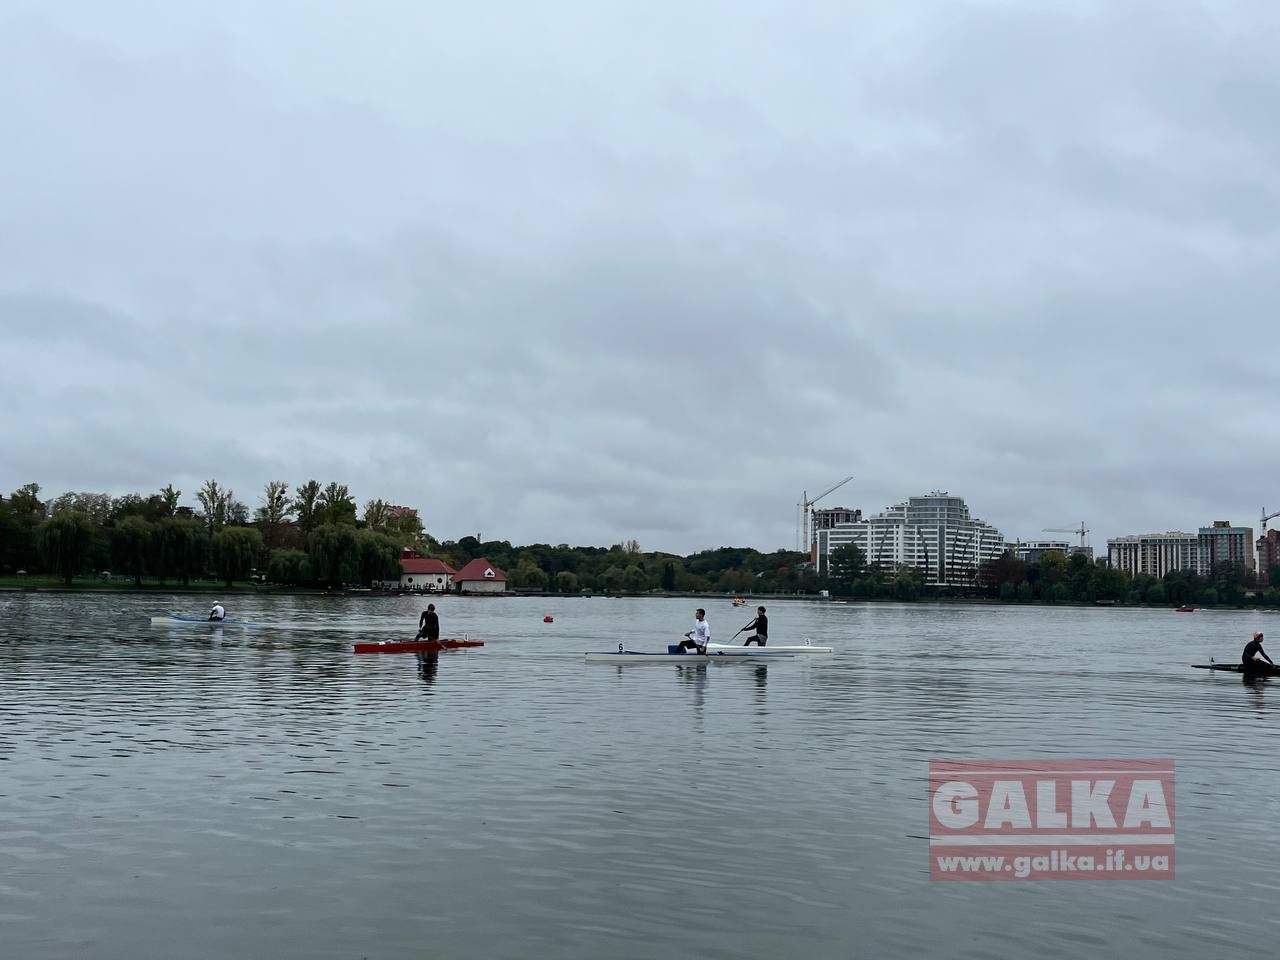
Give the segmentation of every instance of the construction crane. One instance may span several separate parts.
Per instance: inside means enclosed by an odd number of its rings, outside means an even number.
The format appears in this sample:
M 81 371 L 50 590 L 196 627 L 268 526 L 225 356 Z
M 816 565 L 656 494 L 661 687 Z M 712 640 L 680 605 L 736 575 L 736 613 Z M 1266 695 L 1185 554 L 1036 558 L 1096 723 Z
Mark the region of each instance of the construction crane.
M 1080 536 L 1080 547 L 1085 547 L 1088 540 L 1086 540 L 1089 530 L 1082 520 L 1078 528 L 1043 528 L 1042 532 L 1070 533 Z
M 1271 513 L 1267 513 L 1264 506 L 1262 510 L 1262 517 L 1261 521 L 1262 529 L 1265 532 L 1267 528 L 1266 526 L 1268 521 L 1277 517 L 1280 517 L 1280 511 Z
M 811 514 L 813 505 L 853 479 L 849 475 L 813 498 L 809 498 L 805 490 L 802 495 L 802 500 L 797 506 L 800 513 L 798 528 L 798 550 L 807 549 L 812 553 L 813 549 L 816 544 L 816 530 L 811 530 Z

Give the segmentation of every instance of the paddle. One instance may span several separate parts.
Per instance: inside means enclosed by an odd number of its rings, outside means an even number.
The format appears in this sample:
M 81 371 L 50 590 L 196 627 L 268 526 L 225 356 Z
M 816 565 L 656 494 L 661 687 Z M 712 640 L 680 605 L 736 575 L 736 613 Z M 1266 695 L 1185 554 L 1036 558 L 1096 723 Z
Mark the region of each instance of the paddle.
M 756 621 L 754 619 L 752 622 L 746 625 L 734 634 L 731 638 L 730 642 L 747 629 L 753 626 Z

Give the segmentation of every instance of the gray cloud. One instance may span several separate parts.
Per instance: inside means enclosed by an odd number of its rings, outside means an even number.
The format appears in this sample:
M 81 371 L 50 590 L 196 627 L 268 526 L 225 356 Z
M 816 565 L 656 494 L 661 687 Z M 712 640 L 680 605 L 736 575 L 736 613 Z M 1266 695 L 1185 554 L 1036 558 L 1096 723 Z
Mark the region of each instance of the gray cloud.
M 839 5 L 709 4 L 678 11 L 604 4 L 483 14 L 386 1 L 361 12 L 230 3 L 198 16 L 176 7 L 10 4 L 0 16 L 0 117 L 11 134 L 0 206 L 0 487 L 132 490 L 218 478 L 252 501 L 266 480 L 341 479 L 363 500 L 378 496 L 418 506 L 437 535 L 605 543 L 636 536 L 646 547 L 685 550 L 734 542 L 770 548 L 794 543 L 795 500 L 854 473 L 833 500 L 875 511 L 912 493 L 946 487 L 1011 537 L 1086 518 L 1096 537 L 1256 517 L 1278 463 L 1267 408 L 1276 377 L 1265 356 L 1277 284 L 1278 139 L 1269 118 L 1280 78 L 1269 43 L 1280 15 L 1266 4 L 917 4 L 868 10 Z

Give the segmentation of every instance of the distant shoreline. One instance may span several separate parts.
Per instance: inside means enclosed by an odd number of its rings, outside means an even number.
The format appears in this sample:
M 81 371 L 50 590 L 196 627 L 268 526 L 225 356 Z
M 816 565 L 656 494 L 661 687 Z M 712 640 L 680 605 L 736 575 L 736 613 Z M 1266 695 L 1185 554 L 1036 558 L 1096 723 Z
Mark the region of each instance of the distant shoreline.
M 0 595 L 24 594 L 91 595 L 109 594 L 207 596 L 215 593 L 228 596 L 306 596 L 361 599 L 413 598 L 425 603 L 436 599 L 463 598 L 471 599 L 536 598 L 550 600 L 593 599 L 681 599 L 730 604 L 733 595 L 714 595 L 703 592 L 581 593 L 574 594 L 530 591 L 485 592 L 405 593 L 370 590 L 336 591 L 316 588 L 272 587 L 238 584 L 228 588 L 224 584 L 170 585 L 149 584 L 144 586 L 91 584 L 66 586 L 41 584 L 34 586 L 0 586 Z M 908 605 L 977 605 L 1016 608 L 1020 607 L 1079 608 L 1119 610 L 1176 610 L 1165 604 L 1134 604 L 1069 601 L 1050 603 L 1039 601 L 1014 601 L 977 597 L 931 597 L 908 601 L 886 598 L 823 597 L 815 594 L 754 594 L 745 598 L 744 612 L 750 613 L 759 602 L 799 601 L 840 605 L 904 603 Z M 1280 612 L 1257 604 L 1252 605 L 1199 607 L 1195 612 L 1232 611 Z

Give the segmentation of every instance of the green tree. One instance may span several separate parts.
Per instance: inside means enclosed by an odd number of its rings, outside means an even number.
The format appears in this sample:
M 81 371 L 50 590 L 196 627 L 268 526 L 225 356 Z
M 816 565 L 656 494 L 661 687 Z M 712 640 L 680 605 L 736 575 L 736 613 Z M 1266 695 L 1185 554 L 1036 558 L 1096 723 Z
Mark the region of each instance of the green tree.
M 92 526 L 88 516 L 73 510 L 65 510 L 52 516 L 40 526 L 38 536 L 38 544 L 47 568 L 62 577 L 66 584 L 70 585 L 74 577 L 82 572 L 86 563 L 88 549 L 92 538 Z
M 21 570 L 32 571 L 39 567 L 40 559 L 37 541 L 37 528 L 47 518 L 46 506 L 39 498 L 39 484 L 30 483 L 13 492 L 6 502 L 0 497 L 0 570 Z
M 667 592 L 673 592 L 676 587 L 676 568 L 674 562 L 668 561 L 663 565 L 661 583 L 662 589 Z
M 214 564 L 219 577 L 230 587 L 234 580 L 245 580 L 255 566 L 262 551 L 263 543 L 261 535 L 257 530 L 245 527 L 226 527 L 215 534 L 212 540 L 212 548 Z
M 181 496 L 181 491 L 174 489 L 172 485 L 168 484 L 160 490 L 159 495 L 163 508 L 165 517 L 172 517 L 176 516 L 177 511 Z
M 295 549 L 276 549 L 271 552 L 268 568 L 268 579 L 274 583 L 296 585 L 304 583 L 311 579 L 308 555 L 303 551 Z
M 317 504 L 318 512 L 326 524 L 343 524 L 355 526 L 357 509 L 355 500 L 350 494 L 348 486 L 331 481 L 320 494 Z
M 320 515 L 319 502 L 322 488 L 318 481 L 312 479 L 295 489 L 294 507 L 298 524 L 304 536 L 309 539 L 311 532 L 323 521 Z
M 559 571 L 555 577 L 555 582 L 557 591 L 563 593 L 577 593 L 579 590 L 579 581 L 577 575 L 570 571 Z
M 180 579 L 184 586 L 189 585 L 190 580 L 203 574 L 208 556 L 210 540 L 203 523 L 191 517 L 178 515 L 160 521 L 157 528 L 159 565 L 157 572 L 162 581 L 170 576 Z
M 314 530 L 308 540 L 308 556 L 312 575 L 316 580 L 336 586 L 357 582 L 361 572 L 361 556 L 354 526 L 343 524 L 323 524 Z
M 281 546 L 284 527 L 294 508 L 288 496 L 288 483 L 284 481 L 269 481 L 264 488 L 262 504 L 256 511 L 257 522 L 263 534 L 265 544 L 268 550 L 273 550 Z
M 156 526 L 139 515 L 128 515 L 110 529 L 110 551 L 114 570 L 134 578 L 135 584 L 140 587 L 155 554 L 154 548 L 157 532 Z
M 360 560 L 360 570 L 359 577 L 362 584 L 368 586 L 375 582 L 398 580 L 401 572 L 400 555 L 402 549 L 396 540 L 384 533 L 374 530 L 357 530 L 356 537 Z
M 626 569 L 624 575 L 624 585 L 627 590 L 633 592 L 643 592 L 649 589 L 649 577 L 643 568 L 637 564 L 631 564 Z
M 531 560 L 526 558 L 521 560 L 514 570 L 512 575 L 517 586 L 523 589 L 534 590 L 545 590 L 548 580 L 546 573 L 535 563 Z
M 853 582 L 862 576 L 866 567 L 866 555 L 858 545 L 851 543 L 839 546 L 830 553 L 829 574 L 832 592 L 838 595 L 850 595 Z
M 215 479 L 210 479 L 203 484 L 196 495 L 202 509 L 202 518 L 205 524 L 207 533 L 212 536 L 226 524 L 228 508 L 233 499 L 233 491 L 221 487 Z

